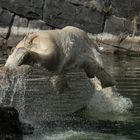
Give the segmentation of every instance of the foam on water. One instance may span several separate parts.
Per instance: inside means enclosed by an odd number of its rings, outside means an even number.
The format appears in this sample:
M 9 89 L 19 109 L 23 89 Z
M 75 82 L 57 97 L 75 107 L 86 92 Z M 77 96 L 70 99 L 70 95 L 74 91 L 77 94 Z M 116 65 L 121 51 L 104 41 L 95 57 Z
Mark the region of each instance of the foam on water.
M 35 137 L 26 137 L 26 140 L 87 140 L 85 139 L 96 140 L 94 139 L 107 140 L 109 139 L 114 140 L 129 140 L 129 138 L 125 136 L 117 135 L 102 133 L 94 132 L 90 132 L 78 131 L 68 130 L 70 131 L 56 133 L 51 135 L 47 134 L 42 135 L 42 136 L 37 138 Z
M 133 104 L 130 98 L 127 98 L 120 95 L 120 94 L 116 92 L 114 87 L 107 87 L 109 88 L 102 89 L 101 84 L 97 78 L 93 78 L 92 81 L 92 85 L 93 83 L 95 90 L 95 94 L 94 92 L 93 96 L 88 105 L 88 109 L 93 112 L 110 113 L 125 113 L 133 107 Z

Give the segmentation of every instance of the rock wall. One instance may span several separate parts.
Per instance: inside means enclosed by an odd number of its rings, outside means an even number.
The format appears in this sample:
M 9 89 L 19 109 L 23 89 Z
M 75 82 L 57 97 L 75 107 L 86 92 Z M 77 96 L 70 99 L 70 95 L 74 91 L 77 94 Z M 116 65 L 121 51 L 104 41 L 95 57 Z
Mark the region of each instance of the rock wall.
M 128 33 L 128 34 L 132 33 L 133 20 L 136 16 L 136 24 L 137 28 L 136 35 L 140 35 L 140 1 L 138 0 L 80 0 L 23 0 L 1 0 L 0 3 L 0 57 L 6 57 L 10 53 L 10 49 L 17 44 L 18 41 L 26 34 L 36 31 L 40 29 L 46 29 L 61 28 L 68 25 L 72 25 L 83 29 L 88 32 L 95 34 L 105 32 L 110 33 L 114 35 L 119 35 L 122 33 Z

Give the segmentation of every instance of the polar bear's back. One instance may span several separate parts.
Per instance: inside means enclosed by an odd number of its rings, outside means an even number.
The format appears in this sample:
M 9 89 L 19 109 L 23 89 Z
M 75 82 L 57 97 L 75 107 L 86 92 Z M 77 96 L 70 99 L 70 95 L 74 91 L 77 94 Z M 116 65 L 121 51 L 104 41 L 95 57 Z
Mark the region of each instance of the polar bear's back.
M 80 34 L 78 35 L 86 35 L 86 32 L 81 29 L 78 28 L 73 26 L 67 26 L 63 28 L 62 31 L 71 33 L 76 35 Z

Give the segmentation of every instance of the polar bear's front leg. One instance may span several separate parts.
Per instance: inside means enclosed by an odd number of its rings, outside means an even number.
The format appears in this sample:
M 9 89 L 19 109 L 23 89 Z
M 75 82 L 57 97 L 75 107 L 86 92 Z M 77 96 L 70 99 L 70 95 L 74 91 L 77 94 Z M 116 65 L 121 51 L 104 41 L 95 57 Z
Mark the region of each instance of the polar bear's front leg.
M 112 79 L 111 75 L 108 74 L 102 66 L 95 61 L 86 61 L 83 66 L 86 73 L 89 78 L 94 78 L 95 75 L 100 81 L 102 85 L 102 88 L 113 86 L 115 85 L 115 81 Z

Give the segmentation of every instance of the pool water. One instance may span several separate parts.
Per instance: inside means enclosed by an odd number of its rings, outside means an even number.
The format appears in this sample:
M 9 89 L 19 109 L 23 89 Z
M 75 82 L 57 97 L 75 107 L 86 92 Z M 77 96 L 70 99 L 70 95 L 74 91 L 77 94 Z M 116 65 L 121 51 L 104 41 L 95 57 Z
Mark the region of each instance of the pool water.
M 62 119 L 58 121 L 52 121 L 28 122 L 30 123 L 34 126 L 35 130 L 33 135 L 25 135 L 22 140 L 139 140 L 140 138 L 140 57 L 125 56 L 119 55 L 120 56 L 108 55 L 103 56 L 105 57 L 104 62 L 106 70 L 111 74 L 116 81 L 116 92 L 120 93 L 122 97 L 123 96 L 131 99 L 133 103 L 133 108 L 128 112 L 119 113 L 115 112 L 100 112 L 94 111 L 91 109 L 87 109 L 81 112 L 79 112 L 68 119 Z M 3 59 L 1 63 L 4 63 Z
M 51 122 L 39 122 L 32 125 L 36 128 L 35 129 L 34 134 L 29 136 L 24 136 L 24 140 L 130 140 L 135 139 L 139 140 L 140 138 L 140 58 L 138 57 L 105 55 L 106 58 L 104 64 L 105 62 L 105 68 L 109 71 L 116 81 L 116 91 L 122 95 L 122 96 L 127 97 L 131 99 L 133 103 L 133 109 L 126 113 L 119 114 L 121 113 L 107 112 L 101 113 L 93 112 L 90 110 L 83 111 L 83 112 L 70 119 Z

